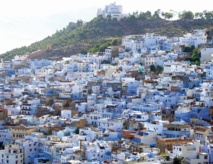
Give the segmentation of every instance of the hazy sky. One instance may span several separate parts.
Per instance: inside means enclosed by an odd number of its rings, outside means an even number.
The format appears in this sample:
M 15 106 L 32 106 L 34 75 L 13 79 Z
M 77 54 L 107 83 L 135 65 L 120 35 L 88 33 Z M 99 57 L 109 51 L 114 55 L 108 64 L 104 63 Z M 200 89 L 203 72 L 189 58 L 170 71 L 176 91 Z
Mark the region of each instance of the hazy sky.
M 131 13 L 134 11 L 154 11 L 160 9 L 163 11 L 167 11 L 172 10 L 177 11 L 190 10 L 194 12 L 199 11 L 208 10 L 212 11 L 213 0 L 204 0 L 200 1 L 190 0 L 74 0 L 9 0 L 5 0 L 0 2 L 0 53 L 3 53 L 14 48 L 20 47 L 26 45 L 26 46 L 36 41 L 38 41 L 52 34 L 57 30 L 59 30 L 66 26 L 70 22 L 76 22 L 76 20 L 81 19 L 84 21 L 88 21 L 95 17 L 97 12 L 97 8 L 104 8 L 104 6 L 113 2 L 123 6 L 124 13 Z

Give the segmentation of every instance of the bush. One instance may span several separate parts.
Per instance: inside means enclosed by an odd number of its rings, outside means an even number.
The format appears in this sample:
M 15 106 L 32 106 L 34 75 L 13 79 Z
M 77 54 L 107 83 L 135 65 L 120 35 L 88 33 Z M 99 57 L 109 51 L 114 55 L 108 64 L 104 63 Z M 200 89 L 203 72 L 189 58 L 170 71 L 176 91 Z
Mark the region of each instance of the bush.
M 150 65 L 150 71 L 155 72 L 153 73 L 159 74 L 163 72 L 163 67 L 160 66 Z
M 170 159 L 170 156 L 167 154 L 162 154 L 161 156 L 167 161 L 171 160 Z
M 181 164 L 181 162 L 183 159 L 183 157 L 175 157 L 173 160 L 173 164 Z

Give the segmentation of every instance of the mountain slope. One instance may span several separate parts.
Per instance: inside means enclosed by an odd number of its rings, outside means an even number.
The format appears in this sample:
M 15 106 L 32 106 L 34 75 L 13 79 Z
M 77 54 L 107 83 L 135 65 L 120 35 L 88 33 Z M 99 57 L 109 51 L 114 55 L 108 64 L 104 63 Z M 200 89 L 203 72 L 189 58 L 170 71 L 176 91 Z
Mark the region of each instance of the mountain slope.
M 82 23 L 82 21 L 78 21 L 77 23 L 71 23 L 65 28 L 46 38 L 41 41 L 36 42 L 27 47 L 16 48 L 1 55 L 4 60 L 10 60 L 14 55 L 19 54 L 19 55 L 39 50 L 50 48 L 47 55 L 45 50 L 40 58 L 44 57 L 63 56 L 61 55 L 69 56 L 77 53 L 83 50 L 88 50 L 95 44 L 99 43 L 103 43 L 112 39 L 116 37 L 120 37 L 124 35 L 137 34 L 142 34 L 147 32 L 170 36 L 180 36 L 184 33 L 191 30 L 199 28 L 204 28 L 213 29 L 213 19 L 180 20 L 173 21 L 169 21 L 162 19 L 151 19 L 147 20 L 139 18 L 126 18 L 120 21 L 115 20 L 105 19 L 101 17 L 97 17 L 87 23 Z M 55 52 L 54 49 L 61 49 L 60 53 Z M 63 54 L 61 52 L 67 52 Z

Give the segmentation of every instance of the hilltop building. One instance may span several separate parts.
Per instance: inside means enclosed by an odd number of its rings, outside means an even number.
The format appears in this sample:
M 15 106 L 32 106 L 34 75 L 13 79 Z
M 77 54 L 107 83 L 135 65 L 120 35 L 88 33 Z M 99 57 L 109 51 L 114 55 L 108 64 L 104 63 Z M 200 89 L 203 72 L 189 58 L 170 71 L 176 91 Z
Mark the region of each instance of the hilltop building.
M 114 3 L 112 3 L 108 5 L 106 5 L 104 9 L 98 9 L 97 14 L 97 16 L 101 15 L 105 18 L 107 18 L 109 16 L 112 18 L 110 19 L 115 19 L 120 20 L 121 18 L 128 17 L 126 16 L 128 15 L 123 13 L 123 9 L 122 5 L 116 5 L 115 1 Z

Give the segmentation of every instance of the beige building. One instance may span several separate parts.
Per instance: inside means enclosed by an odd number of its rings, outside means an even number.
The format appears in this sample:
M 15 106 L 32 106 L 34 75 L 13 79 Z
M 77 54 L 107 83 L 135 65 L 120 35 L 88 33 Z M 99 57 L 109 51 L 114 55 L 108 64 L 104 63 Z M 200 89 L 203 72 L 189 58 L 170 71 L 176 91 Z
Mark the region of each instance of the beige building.
M 173 145 L 173 150 L 170 152 L 165 152 L 169 155 L 174 157 L 179 156 L 183 157 L 185 159 L 181 162 L 189 164 L 207 164 L 209 163 L 209 154 L 205 153 L 200 151 L 200 142 L 199 140 L 195 140 L 197 141 L 189 142 L 186 144 L 177 144 Z
M 157 142 L 157 148 L 159 148 L 161 153 L 165 153 L 165 149 L 169 150 L 171 151 L 173 147 L 173 145 L 178 144 L 185 144 L 189 142 L 192 142 L 192 139 L 180 138 L 166 138 L 162 139 L 158 139 Z
M 210 134 L 210 129 L 203 127 L 199 127 L 194 129 L 193 139 L 198 140 L 200 140 L 201 144 L 204 144 L 207 136 Z
M 25 137 L 23 136 L 29 135 L 33 132 L 37 131 L 36 130 L 36 128 L 34 127 L 28 127 L 23 125 L 19 125 L 17 126 L 11 127 L 12 131 L 12 140 L 22 139 Z

